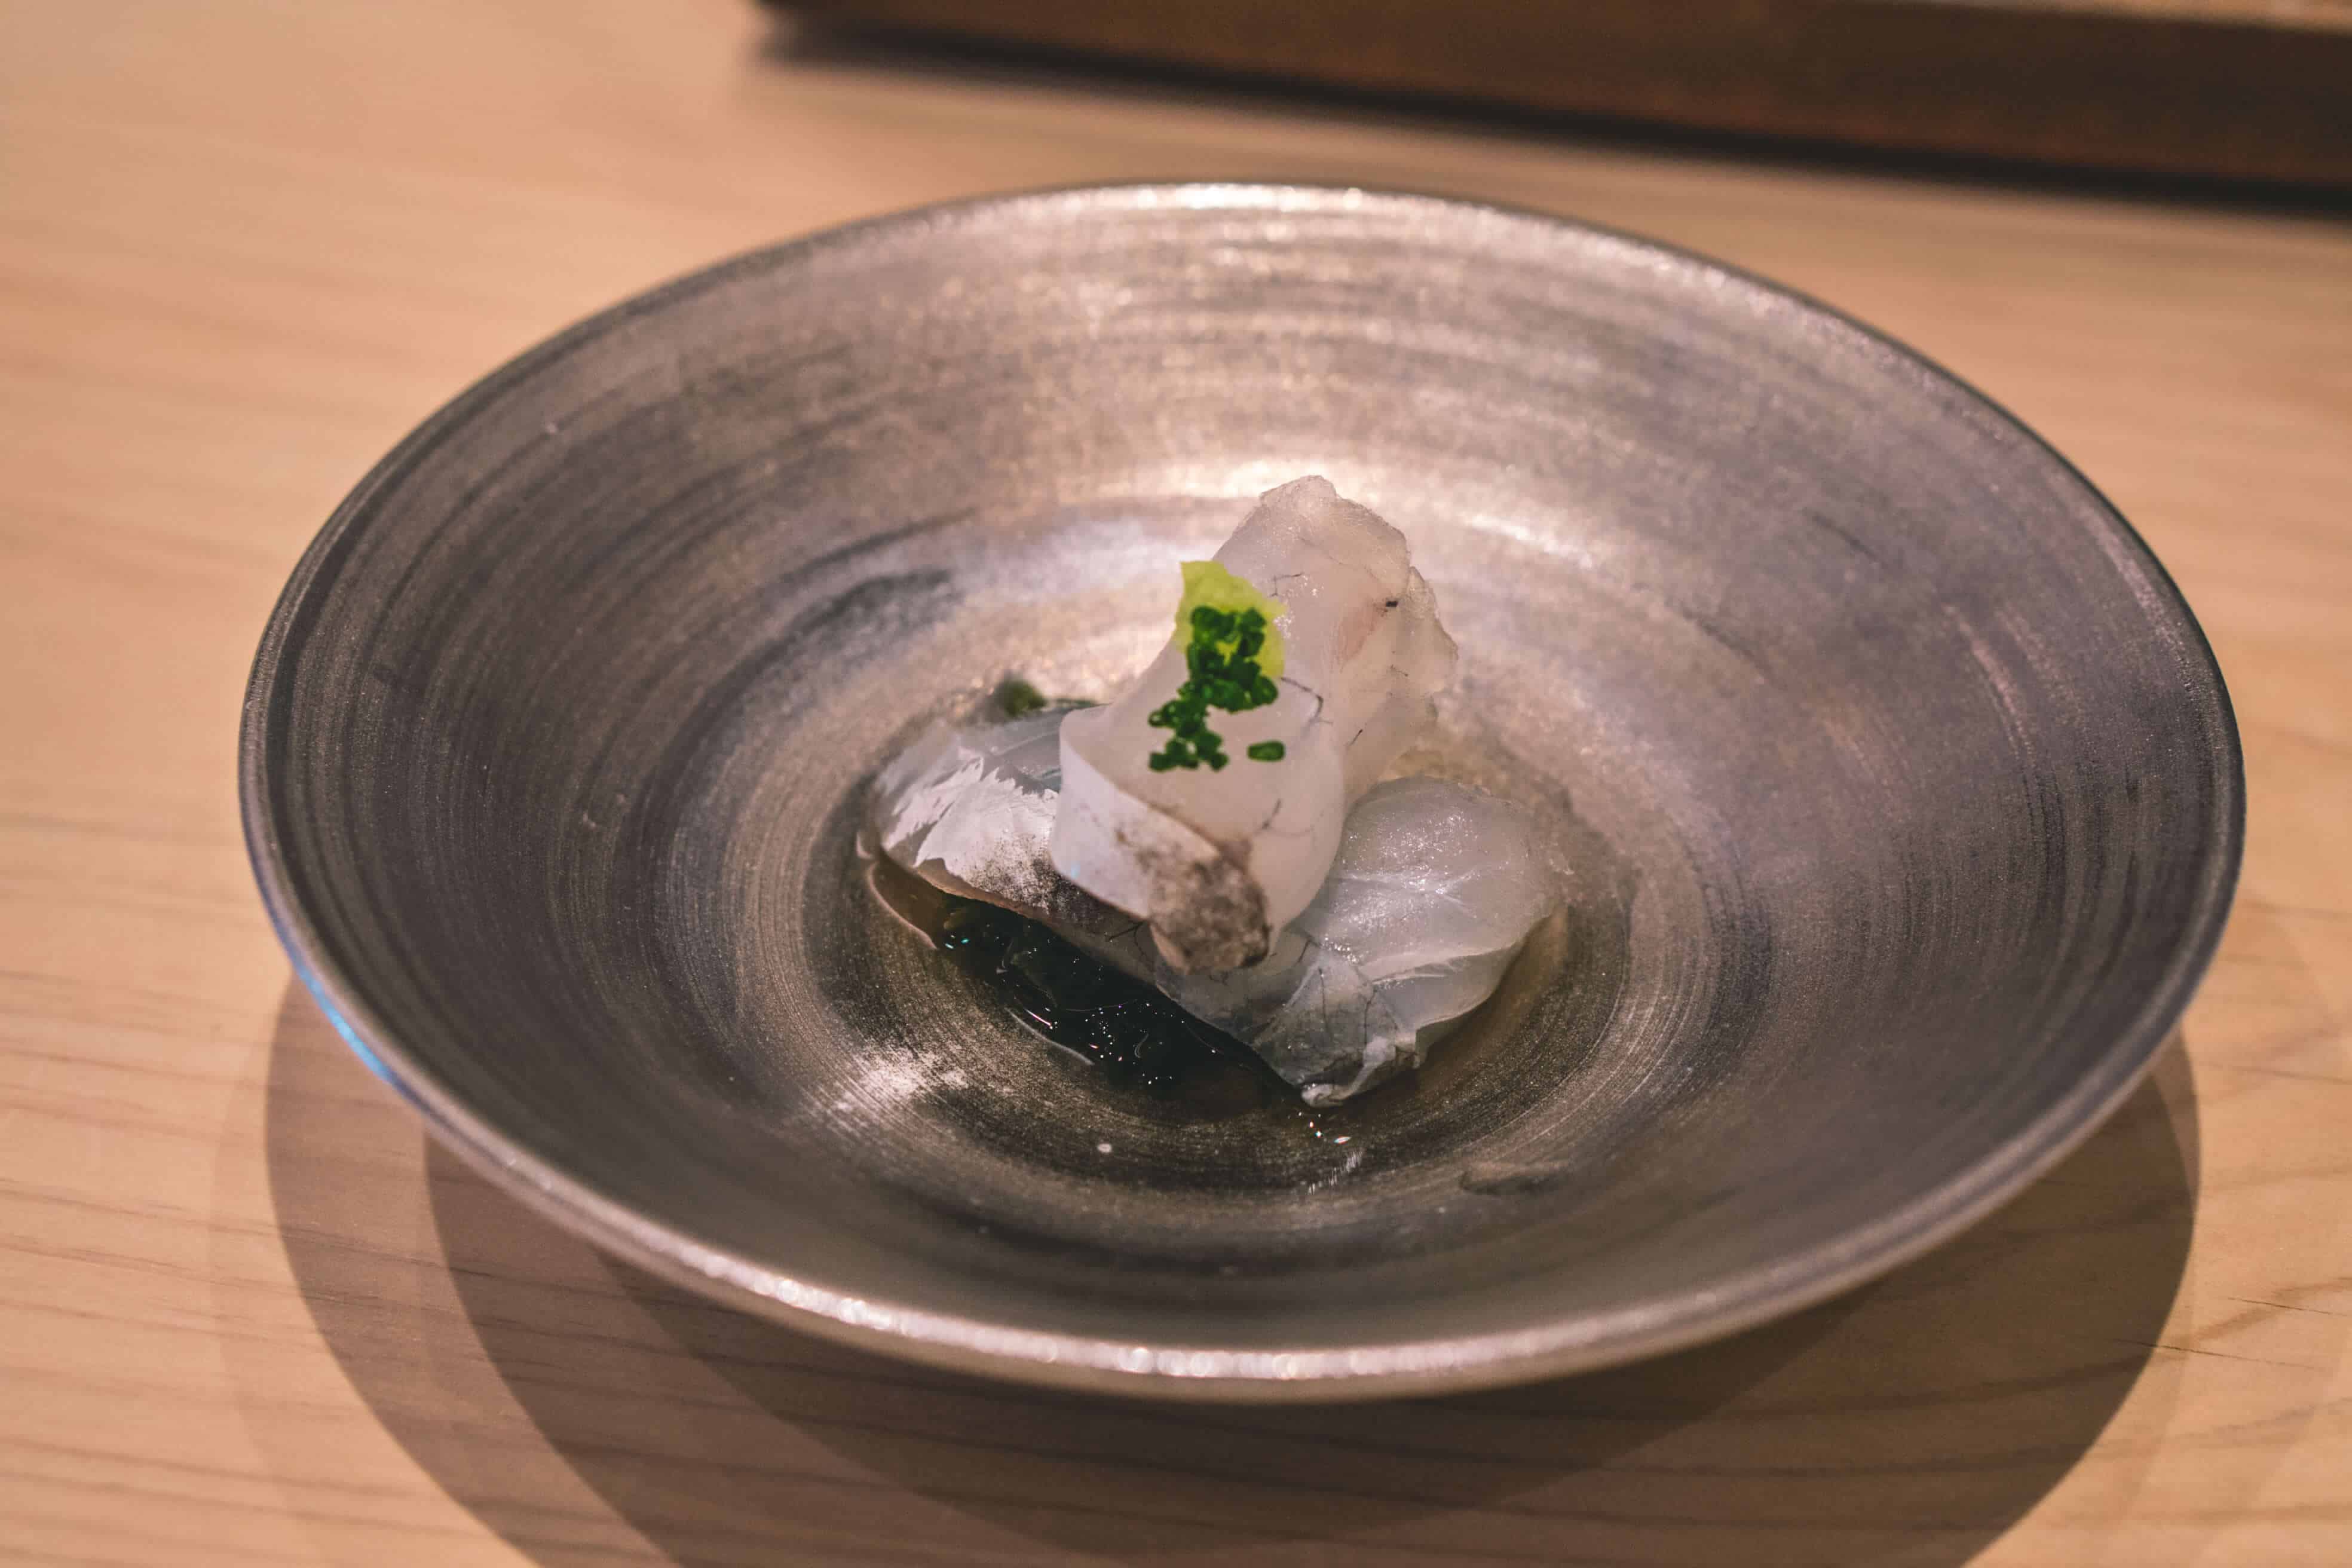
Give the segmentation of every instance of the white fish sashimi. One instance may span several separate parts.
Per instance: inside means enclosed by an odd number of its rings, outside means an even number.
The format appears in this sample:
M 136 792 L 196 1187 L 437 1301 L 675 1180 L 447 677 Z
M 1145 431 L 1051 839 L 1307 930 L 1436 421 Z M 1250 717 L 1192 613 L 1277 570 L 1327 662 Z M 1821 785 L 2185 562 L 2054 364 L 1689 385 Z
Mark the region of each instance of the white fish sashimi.
M 1070 708 L 1062 705 L 1010 719 L 934 724 L 878 773 L 871 800 L 870 821 L 882 852 L 904 868 L 946 891 L 992 903 L 1068 930 L 1112 933 L 1132 929 L 1137 922 L 1087 894 L 1055 871 L 1048 852 L 1061 783 L 1059 729 Z
M 1245 1041 L 1311 1103 L 1336 1103 L 1425 1059 L 1429 1047 L 1495 992 L 1533 927 L 1559 906 L 1561 891 L 1531 816 L 1514 805 L 1446 781 L 1419 776 L 1376 784 L 1349 813 L 1329 878 L 1265 962 L 1213 976 L 1157 973 L 1154 982 L 1184 1009 Z
M 1432 1045 L 1493 993 L 1534 926 L 1559 903 L 1559 886 L 1530 816 L 1515 805 L 1457 784 L 1420 777 L 1374 785 L 1346 818 L 1328 879 L 1261 963 L 1217 974 L 1183 974 L 1168 963 L 1141 924 L 1055 874 L 1047 853 L 1062 778 L 1045 742 L 1063 719 L 1054 710 L 996 724 L 935 726 L 882 773 L 872 805 L 877 838 L 892 860 L 934 885 L 1044 921 L 1077 945 L 1154 985 L 1191 1014 L 1246 1043 L 1312 1104 L 1337 1103 L 1423 1061 Z
M 1433 697 L 1451 681 L 1457 654 L 1401 533 L 1367 509 L 1341 498 L 1328 480 L 1310 476 L 1268 492 L 1213 558 L 1218 565 L 1276 602 L 1284 665 L 1271 703 L 1212 715 L 1231 765 L 1153 769 L 1168 731 L 1150 722 L 1188 680 L 1187 639 L 1181 630 L 1134 685 L 1111 704 L 1070 714 L 1061 728 L 1062 799 L 1052 837 L 1052 862 L 1069 880 L 1150 925 L 1160 953 L 1179 973 L 1227 971 L 1265 958 L 1278 932 L 1309 905 L 1330 870 L 1348 810 L 1430 721 Z M 1251 746 L 1279 750 L 1276 762 L 1252 758 Z

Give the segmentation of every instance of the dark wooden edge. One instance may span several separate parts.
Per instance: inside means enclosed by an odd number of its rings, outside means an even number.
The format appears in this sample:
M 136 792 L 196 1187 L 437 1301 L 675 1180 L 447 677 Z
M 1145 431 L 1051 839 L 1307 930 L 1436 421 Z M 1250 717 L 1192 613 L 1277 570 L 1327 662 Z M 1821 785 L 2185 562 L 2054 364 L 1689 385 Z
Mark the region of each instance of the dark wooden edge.
M 2015 3 L 1959 5 L 1920 0 L 1192 0 L 1152 5 L 1083 0 L 804 0 L 786 8 L 806 16 L 992 44 L 1034 47 L 1363 89 L 1466 99 L 1524 109 L 1626 119 L 1689 128 L 2124 172 L 2248 180 L 2352 189 L 2352 26 L 2212 20 L 2163 9 L 2087 10 Z

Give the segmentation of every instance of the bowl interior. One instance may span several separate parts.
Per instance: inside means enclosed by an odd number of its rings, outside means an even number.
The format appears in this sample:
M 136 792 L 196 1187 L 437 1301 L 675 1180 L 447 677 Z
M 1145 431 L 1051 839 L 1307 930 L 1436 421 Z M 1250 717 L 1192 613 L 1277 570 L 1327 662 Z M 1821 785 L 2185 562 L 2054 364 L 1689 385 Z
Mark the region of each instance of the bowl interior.
M 920 1354 L 1065 1380 L 1201 1375 L 1203 1387 L 1495 1380 L 1654 1350 L 1799 1304 L 1944 1235 L 2054 1159 L 2131 1085 L 2209 952 L 2236 861 L 2236 747 L 2210 656 L 2155 563 L 2079 477 L 1995 409 L 1913 357 L 1806 303 L 1689 258 L 1555 221 L 1434 200 L 1252 186 L 1020 197 L 892 219 L 729 264 L 602 316 L 490 378 L 386 459 L 307 556 L 265 644 L 248 728 L 247 803 L 266 890 L 308 977 L 377 1059 L 459 1143 L 599 1238 L 759 1306 Z M 1207 553 L 1264 487 L 1319 471 L 1405 530 L 1465 657 L 1421 763 L 1537 806 L 1573 869 L 1572 897 L 1484 1016 L 1417 1079 L 1320 1117 L 1246 1095 L 1152 1100 L 1031 1037 L 871 899 L 855 840 L 865 781 L 915 727 L 1015 671 L 1060 694 L 1106 696 L 1161 638 L 1178 558 Z

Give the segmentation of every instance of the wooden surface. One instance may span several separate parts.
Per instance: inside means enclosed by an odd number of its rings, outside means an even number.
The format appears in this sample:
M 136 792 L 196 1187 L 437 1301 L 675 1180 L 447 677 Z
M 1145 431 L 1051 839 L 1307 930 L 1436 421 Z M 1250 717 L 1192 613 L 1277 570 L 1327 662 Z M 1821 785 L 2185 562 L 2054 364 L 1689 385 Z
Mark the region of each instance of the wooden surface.
M 2352 1561 L 2352 231 L 2332 221 L 1597 150 L 1495 132 L 1042 79 L 992 80 L 796 48 L 736 0 L 148 5 L 0 5 L 0 1562 L 14 1563 L 999 1563 L 2340 1564 Z M 735 249 L 885 208 L 1029 183 L 1202 174 L 1352 179 L 1483 194 L 1645 230 L 1790 281 L 1909 339 L 2034 422 L 2111 494 L 2173 568 L 2216 643 L 2244 729 L 2252 807 L 2245 881 L 2217 963 L 2154 1082 L 2078 1157 L 1963 1241 L 1868 1290 L 1733 1342 L 1603 1376 L 1474 1398 L 1338 1412 L 1160 1410 L 996 1389 L 835 1350 L 695 1303 L 605 1262 L 459 1172 L 340 1047 L 295 988 L 251 890 L 232 797 L 234 732 L 250 649 L 286 571 L 336 500 L 395 437 L 476 374 L 595 305 Z
M 1176 6 L 1147 0 L 798 0 L 806 11 L 933 36 L 1308 82 L 1683 127 L 2081 167 L 2301 183 L 2352 190 L 2352 0 L 1188 0 Z

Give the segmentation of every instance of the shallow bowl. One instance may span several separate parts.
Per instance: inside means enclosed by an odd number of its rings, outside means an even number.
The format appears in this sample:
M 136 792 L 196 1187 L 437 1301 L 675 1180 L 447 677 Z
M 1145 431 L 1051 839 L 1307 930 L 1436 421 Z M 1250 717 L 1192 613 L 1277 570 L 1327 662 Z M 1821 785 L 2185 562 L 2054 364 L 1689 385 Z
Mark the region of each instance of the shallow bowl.
M 1424 196 L 1285 186 L 1192 184 L 1024 195 L 891 216 L 740 258 L 629 300 L 521 356 L 437 413 L 366 478 L 302 560 L 265 635 L 245 716 L 243 810 L 263 894 L 302 977 L 355 1047 L 453 1147 L 565 1225 L 632 1260 L 793 1325 L 919 1360 L 1034 1381 L 1207 1399 L 1339 1398 L 1499 1384 L 1625 1360 L 1730 1331 L 1865 1280 L 1980 1217 L 2085 1136 L 2141 1076 L 2212 951 L 2239 861 L 2242 771 L 2223 686 L 2192 617 L 2146 547 L 2080 476 L 2011 416 L 1905 349 L 1806 300 L 1691 255 L 1549 217 Z M 1260 489 L 1320 472 L 1404 529 L 1465 658 L 1421 764 L 1512 795 L 1541 813 L 1572 874 L 1569 899 L 1492 1005 L 1419 1077 L 1325 1116 L 1264 1097 L 1144 1096 L 1041 1043 L 875 902 L 856 841 L 866 781 L 914 729 L 1016 671 L 1057 695 L 1107 695 L 1162 638 L 1180 558 L 1208 553 Z

